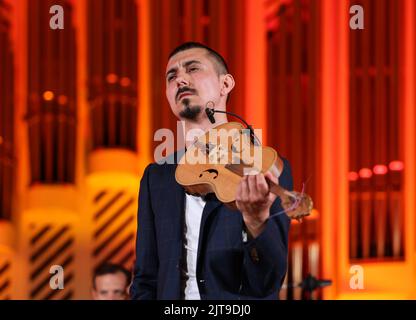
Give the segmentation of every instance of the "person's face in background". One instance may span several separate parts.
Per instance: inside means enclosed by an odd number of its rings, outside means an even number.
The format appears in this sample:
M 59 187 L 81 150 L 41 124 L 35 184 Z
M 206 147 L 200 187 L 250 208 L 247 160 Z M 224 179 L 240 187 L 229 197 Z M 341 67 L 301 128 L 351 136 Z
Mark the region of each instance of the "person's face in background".
M 229 76 L 219 75 L 214 63 L 205 49 L 201 48 L 193 48 L 178 53 L 170 58 L 166 70 L 166 97 L 174 114 L 180 119 L 185 119 L 197 121 L 200 115 L 209 101 L 214 102 L 216 108 L 225 108 L 226 96 L 231 89 L 229 83 Z
M 113 274 L 108 274 L 97 276 L 95 279 L 95 288 L 92 289 L 92 295 L 94 300 L 123 300 L 127 299 L 128 295 L 128 286 L 127 282 L 126 277 L 122 272 L 118 272 Z

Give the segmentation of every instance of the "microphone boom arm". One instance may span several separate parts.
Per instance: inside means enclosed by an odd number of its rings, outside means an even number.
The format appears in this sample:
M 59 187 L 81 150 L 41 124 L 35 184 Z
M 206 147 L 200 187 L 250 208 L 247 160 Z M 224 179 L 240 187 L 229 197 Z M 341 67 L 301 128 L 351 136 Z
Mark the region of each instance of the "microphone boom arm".
M 218 110 L 211 108 L 206 107 L 205 111 L 211 123 L 215 123 L 215 118 L 213 117 L 214 113 L 222 113 L 233 116 L 237 118 L 244 123 L 249 130 L 252 143 L 255 144 L 255 140 L 257 140 L 257 141 L 260 146 L 260 142 L 259 139 L 255 136 L 254 131 L 251 125 L 250 125 L 240 116 L 232 112 L 226 111 Z

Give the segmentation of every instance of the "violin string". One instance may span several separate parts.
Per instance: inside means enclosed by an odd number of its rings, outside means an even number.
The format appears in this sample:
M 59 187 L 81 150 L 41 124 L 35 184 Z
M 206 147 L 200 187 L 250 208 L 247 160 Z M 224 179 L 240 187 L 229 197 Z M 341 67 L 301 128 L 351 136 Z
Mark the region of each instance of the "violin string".
M 299 206 L 301 197 L 297 197 L 294 203 L 286 210 L 284 209 L 278 212 L 272 214 L 267 218 L 269 219 L 283 214 L 287 212 L 287 211 L 291 211 L 296 209 Z M 304 193 L 306 185 L 307 184 L 303 183 L 302 190 L 300 194 L 302 197 L 304 194 Z

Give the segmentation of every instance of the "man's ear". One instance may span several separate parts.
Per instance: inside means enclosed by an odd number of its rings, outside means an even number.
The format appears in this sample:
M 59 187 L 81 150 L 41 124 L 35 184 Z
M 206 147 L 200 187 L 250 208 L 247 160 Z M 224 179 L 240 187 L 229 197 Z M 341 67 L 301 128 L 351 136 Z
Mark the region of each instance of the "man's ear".
M 234 87 L 235 85 L 235 81 L 232 75 L 231 74 L 227 74 L 222 76 L 223 78 L 221 92 L 221 96 L 224 96 L 230 93 Z

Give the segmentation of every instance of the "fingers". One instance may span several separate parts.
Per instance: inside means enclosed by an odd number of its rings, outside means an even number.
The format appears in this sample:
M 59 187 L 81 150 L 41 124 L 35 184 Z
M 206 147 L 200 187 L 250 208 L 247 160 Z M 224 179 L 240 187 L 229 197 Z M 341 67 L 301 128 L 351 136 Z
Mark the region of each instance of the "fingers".
M 248 200 L 253 203 L 266 201 L 265 200 L 269 191 L 268 185 L 263 175 L 262 174 L 258 174 L 256 175 L 252 175 L 248 176 L 247 180 L 248 182 L 249 199 Z
M 248 193 L 247 176 L 244 176 L 241 180 L 237 188 L 236 196 L 236 200 L 245 202 L 247 201 L 249 192 Z
M 264 176 L 271 181 L 277 184 L 278 184 L 278 180 L 276 176 L 272 173 L 269 171 L 265 173 Z
M 236 194 L 236 201 L 238 202 L 242 200 L 241 196 L 242 190 L 242 185 L 241 180 L 237 187 Z
M 259 174 L 254 177 L 256 177 L 256 181 L 257 191 L 259 192 L 260 196 L 264 196 L 268 194 L 269 192 L 269 187 L 267 182 L 263 174 Z
M 248 179 L 249 177 L 245 175 L 242 181 L 242 197 L 243 201 L 247 202 L 248 201 L 250 192 Z
M 275 183 L 275 184 L 279 184 L 278 178 L 271 172 L 269 171 L 264 174 L 265 178 L 266 179 Z M 277 195 L 272 192 L 269 192 L 268 197 L 270 202 L 274 202 L 277 197 Z
M 239 184 L 237 188 L 236 195 L 236 201 L 243 202 L 247 205 L 251 203 L 252 204 L 265 202 L 269 200 L 269 186 L 266 179 L 264 175 L 260 173 L 256 175 L 247 175 L 243 177 Z
M 249 175 L 242 178 L 237 188 L 236 197 L 236 204 L 238 209 L 242 212 L 245 222 L 248 223 L 255 221 L 264 221 L 270 215 L 270 208 L 276 196 L 271 193 L 267 182 L 263 174 L 259 174 L 255 175 Z
M 253 191 L 253 187 L 251 182 L 252 176 L 250 175 L 245 175 L 244 178 L 245 193 L 245 198 L 247 201 L 250 197 L 251 192 Z

